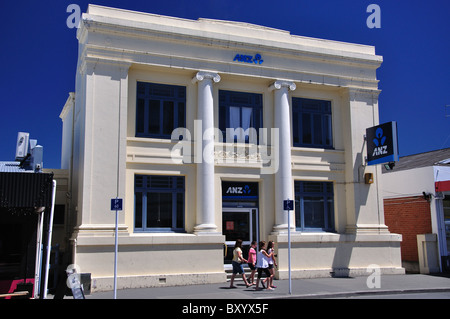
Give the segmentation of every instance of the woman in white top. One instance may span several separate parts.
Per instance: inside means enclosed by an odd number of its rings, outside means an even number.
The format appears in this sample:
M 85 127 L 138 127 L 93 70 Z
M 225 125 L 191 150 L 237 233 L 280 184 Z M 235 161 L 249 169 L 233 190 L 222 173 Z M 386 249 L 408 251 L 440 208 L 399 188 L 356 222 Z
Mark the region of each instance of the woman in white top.
M 256 265 L 258 273 L 255 290 L 259 290 L 259 282 L 262 276 L 262 274 L 263 270 L 267 277 L 262 283 L 262 284 L 264 288 L 264 282 L 270 281 L 269 282 L 269 284 L 272 277 L 272 276 L 269 270 L 269 265 L 268 261 L 272 258 L 273 254 L 273 252 L 270 254 L 267 253 L 265 249 L 266 245 L 265 241 L 260 241 L 259 246 L 259 251 L 257 255 L 257 263 Z M 271 285 L 267 285 L 267 289 L 270 290 L 274 290 L 269 286 Z

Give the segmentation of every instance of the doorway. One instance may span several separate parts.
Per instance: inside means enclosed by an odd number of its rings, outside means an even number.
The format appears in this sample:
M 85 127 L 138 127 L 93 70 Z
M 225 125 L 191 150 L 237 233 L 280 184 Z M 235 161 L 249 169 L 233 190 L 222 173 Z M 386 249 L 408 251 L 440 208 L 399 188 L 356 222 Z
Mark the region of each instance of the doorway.
M 258 208 L 223 208 L 222 221 L 222 232 L 225 236 L 224 257 L 224 264 L 231 264 L 236 240 L 240 238 L 243 242 L 242 246 L 243 256 L 247 259 L 251 241 L 259 242 L 259 223 Z

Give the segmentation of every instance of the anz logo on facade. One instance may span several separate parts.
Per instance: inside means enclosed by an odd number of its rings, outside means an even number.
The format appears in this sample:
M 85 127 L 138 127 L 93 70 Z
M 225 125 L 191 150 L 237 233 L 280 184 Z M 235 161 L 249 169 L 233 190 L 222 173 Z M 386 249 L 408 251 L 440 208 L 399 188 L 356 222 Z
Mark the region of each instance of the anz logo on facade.
M 226 194 L 250 194 L 251 192 L 250 186 L 246 185 L 243 187 L 233 187 L 231 186 L 227 188 Z
M 398 152 L 397 129 L 397 125 L 395 121 L 382 124 L 372 127 L 366 129 L 367 151 L 367 165 L 373 165 L 385 163 L 389 163 L 398 161 Z
M 233 60 L 234 61 L 254 64 L 261 65 L 264 61 L 259 53 L 254 56 L 248 55 L 238 54 L 240 53 L 236 54 Z
M 387 147 L 387 145 L 384 145 L 386 141 L 386 136 L 383 136 L 383 132 L 382 128 L 378 128 L 376 131 L 376 136 L 373 140 L 374 143 L 376 147 L 374 148 L 372 156 L 375 156 L 388 154 Z

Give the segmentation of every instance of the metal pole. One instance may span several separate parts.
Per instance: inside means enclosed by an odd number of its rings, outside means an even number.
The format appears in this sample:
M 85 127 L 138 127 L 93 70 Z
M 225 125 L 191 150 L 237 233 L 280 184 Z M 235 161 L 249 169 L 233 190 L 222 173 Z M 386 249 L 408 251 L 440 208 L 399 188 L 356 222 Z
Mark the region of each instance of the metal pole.
M 292 292 L 291 275 L 291 241 L 290 234 L 290 210 L 288 210 L 288 267 L 289 285 L 289 293 L 291 296 Z M 289 198 L 288 199 L 289 201 Z
M 41 265 L 42 259 L 41 261 L 42 253 L 42 235 L 43 229 L 44 215 L 44 211 L 43 211 L 39 213 L 37 229 L 37 239 L 36 248 L 35 271 L 34 294 L 34 299 L 38 299 L 40 295 L 41 289 L 40 291 L 41 279 Z
M 53 180 L 52 199 L 52 205 L 50 215 L 47 244 L 47 252 L 46 256 L 44 284 L 43 295 L 43 299 L 47 299 L 48 278 L 49 274 L 49 269 L 51 250 L 52 233 L 53 229 L 54 212 L 55 204 L 55 200 L 57 183 L 56 180 Z
M 114 265 L 114 299 L 118 298 L 117 297 L 117 264 L 118 244 L 118 210 L 116 210 L 115 213 L 116 214 L 115 219 L 115 246 Z

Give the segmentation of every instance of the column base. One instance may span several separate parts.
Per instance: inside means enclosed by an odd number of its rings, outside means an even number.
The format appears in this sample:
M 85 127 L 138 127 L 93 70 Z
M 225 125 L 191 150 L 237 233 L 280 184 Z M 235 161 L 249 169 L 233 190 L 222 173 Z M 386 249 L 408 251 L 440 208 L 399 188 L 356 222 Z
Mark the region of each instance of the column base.
M 373 233 L 378 234 L 388 234 L 390 233 L 387 226 L 386 225 L 378 224 L 360 224 L 358 225 L 347 225 L 346 228 L 345 233 L 348 234 L 369 234 Z
M 287 234 L 288 232 L 288 225 L 287 223 L 285 224 L 279 224 L 274 226 L 271 234 L 273 235 L 280 234 Z M 291 225 L 291 233 L 295 232 L 295 227 Z
M 214 224 L 199 224 L 201 225 L 196 225 L 194 228 L 194 234 L 197 235 L 210 235 L 215 234 L 220 235 L 217 230 L 217 226 Z

